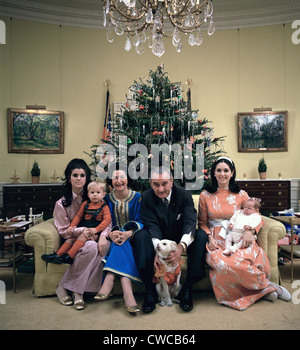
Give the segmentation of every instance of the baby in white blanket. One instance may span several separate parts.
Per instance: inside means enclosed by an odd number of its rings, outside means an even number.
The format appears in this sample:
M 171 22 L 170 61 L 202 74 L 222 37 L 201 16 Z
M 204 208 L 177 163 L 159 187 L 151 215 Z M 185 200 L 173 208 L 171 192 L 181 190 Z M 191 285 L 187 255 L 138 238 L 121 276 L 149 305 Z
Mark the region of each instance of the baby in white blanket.
M 243 209 L 236 211 L 233 215 L 229 221 L 228 228 L 227 227 L 228 232 L 225 239 L 225 244 L 226 248 L 223 252 L 223 254 L 229 256 L 233 253 L 238 249 L 242 247 L 243 239 L 243 233 L 248 230 L 252 230 L 256 228 L 260 224 L 262 219 L 259 213 L 260 203 L 260 199 L 256 198 L 249 198 L 244 204 Z

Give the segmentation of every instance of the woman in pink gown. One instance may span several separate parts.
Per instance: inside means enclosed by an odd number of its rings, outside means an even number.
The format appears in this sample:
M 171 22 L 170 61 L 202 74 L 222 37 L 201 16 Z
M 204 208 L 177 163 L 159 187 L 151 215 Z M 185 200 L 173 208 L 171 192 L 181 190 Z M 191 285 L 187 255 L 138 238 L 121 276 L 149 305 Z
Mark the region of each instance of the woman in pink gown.
M 282 287 L 270 282 L 270 264 L 267 256 L 263 249 L 256 243 L 256 236 L 260 226 L 252 231 L 245 231 L 243 235 L 243 246 L 230 256 L 226 256 L 222 253 L 225 248 L 225 236 L 222 224 L 224 225 L 224 220 L 229 220 L 235 211 L 239 210 L 244 202 L 249 198 L 248 194 L 244 191 L 240 190 L 238 186 L 235 182 L 236 171 L 233 161 L 227 157 L 221 157 L 212 165 L 211 174 L 211 185 L 200 194 L 198 216 L 199 227 L 208 233 L 207 256 L 206 260 L 210 268 L 210 278 L 213 289 L 218 302 L 241 311 L 251 306 L 256 301 L 264 296 L 268 299 L 273 300 L 279 298 L 286 300 L 290 300 L 290 295 L 288 291 Z
M 111 232 L 111 223 L 100 235 L 98 243 L 94 241 L 88 241 L 79 251 L 74 260 L 73 264 L 68 267 L 60 282 L 56 291 L 59 301 L 64 305 L 70 305 L 74 304 L 75 309 L 80 310 L 85 307 L 83 296 L 84 292 L 96 292 L 101 288 L 102 272 L 102 265 L 101 260 L 106 254 L 109 244 L 106 236 Z M 87 186 L 90 181 L 90 169 L 84 160 L 75 158 L 68 163 L 65 172 L 65 181 L 63 189 L 63 197 L 56 202 L 54 213 L 54 223 L 60 235 L 63 239 L 69 238 L 67 230 L 78 211 L 83 201 L 87 199 Z M 90 229 L 83 227 L 78 227 L 74 229 L 78 236 L 86 230 Z M 53 254 L 43 257 L 49 260 Z M 68 294 L 72 292 L 72 297 Z

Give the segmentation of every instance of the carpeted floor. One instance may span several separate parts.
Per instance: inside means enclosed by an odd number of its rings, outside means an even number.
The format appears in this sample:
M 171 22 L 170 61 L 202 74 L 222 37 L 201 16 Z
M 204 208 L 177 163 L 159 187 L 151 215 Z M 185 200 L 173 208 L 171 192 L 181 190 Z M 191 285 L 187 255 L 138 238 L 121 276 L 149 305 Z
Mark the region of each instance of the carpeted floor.
M 294 289 L 290 281 L 290 264 L 280 266 L 282 283 L 294 296 L 293 301 L 287 302 L 280 300 L 273 301 L 260 300 L 245 311 L 237 311 L 218 304 L 215 299 L 212 291 L 194 292 L 194 309 L 188 313 L 183 313 L 177 304 L 172 307 L 162 307 L 158 305 L 153 313 L 146 315 L 141 312 L 137 315 L 129 315 L 123 307 L 122 296 L 114 296 L 103 302 L 95 302 L 92 296 L 86 296 L 86 308 L 81 311 L 76 311 L 73 306 L 62 306 L 56 297 L 36 298 L 31 291 L 33 276 L 28 273 L 17 273 L 17 293 L 13 293 L 12 282 L 12 272 L 3 270 L 0 271 L 0 279 L 6 283 L 6 304 L 0 304 L 0 330 L 7 330 L 182 330 L 300 330 L 300 261 L 294 265 Z M 143 300 L 143 294 L 135 296 L 140 306 Z

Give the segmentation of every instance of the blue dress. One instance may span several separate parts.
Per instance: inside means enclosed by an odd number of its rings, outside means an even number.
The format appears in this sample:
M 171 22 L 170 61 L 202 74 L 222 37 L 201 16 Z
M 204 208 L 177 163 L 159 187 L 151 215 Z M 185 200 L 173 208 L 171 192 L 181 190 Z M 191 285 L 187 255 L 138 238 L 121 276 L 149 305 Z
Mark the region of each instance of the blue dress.
M 122 200 L 117 199 L 115 195 L 115 191 L 110 192 L 104 199 L 108 205 L 111 213 L 113 226 L 112 230 L 126 231 L 131 230 L 135 232 L 143 228 L 143 224 L 141 222 L 140 214 L 141 194 L 130 189 L 128 196 Z M 129 239 L 119 246 L 112 242 L 108 255 L 102 260 L 105 264 L 103 268 L 103 272 L 111 272 L 117 275 L 127 277 L 133 281 L 138 283 L 142 283 L 142 281 L 134 259 L 133 250 Z

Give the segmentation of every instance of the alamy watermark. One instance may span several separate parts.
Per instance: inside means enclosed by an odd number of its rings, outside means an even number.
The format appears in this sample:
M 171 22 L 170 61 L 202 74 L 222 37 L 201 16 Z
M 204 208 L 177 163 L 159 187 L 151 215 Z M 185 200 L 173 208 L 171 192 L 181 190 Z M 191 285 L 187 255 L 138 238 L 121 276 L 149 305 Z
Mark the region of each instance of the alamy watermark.
M 292 29 L 296 29 L 297 30 L 292 33 L 291 39 L 293 43 L 294 44 L 296 45 L 300 43 L 300 20 L 295 20 L 294 22 L 293 20 L 291 27 Z
M 297 305 L 300 304 L 300 280 L 296 280 L 294 281 L 293 281 L 292 285 L 292 289 L 296 289 L 297 290 L 292 293 L 292 299 L 291 299 L 293 304 Z
M 5 283 L 1 280 L 0 281 L 0 304 L 6 304 L 6 287 Z
M 137 143 L 131 145 L 128 149 L 127 136 L 119 136 L 119 143 L 117 148 L 110 144 L 102 144 L 98 146 L 96 155 L 100 160 L 95 170 L 98 177 L 105 180 L 110 174 L 104 169 L 115 162 L 117 153 L 118 153 L 120 162 L 127 165 L 127 172 L 129 177 L 134 180 L 141 179 L 149 179 L 149 158 L 151 169 L 155 168 L 161 165 L 173 170 L 173 178 L 179 180 L 186 179 L 185 188 L 188 190 L 196 190 L 201 189 L 204 183 L 204 144 L 196 144 L 196 151 L 193 156 L 192 148 L 186 143 L 183 148 L 181 144 L 174 144 L 170 145 L 166 144 L 151 144 L 151 154 L 149 154 L 147 147 L 143 144 Z M 128 156 L 134 158 L 129 164 L 127 160 Z
M 6 26 L 4 21 L 0 20 L 0 44 L 6 44 Z

